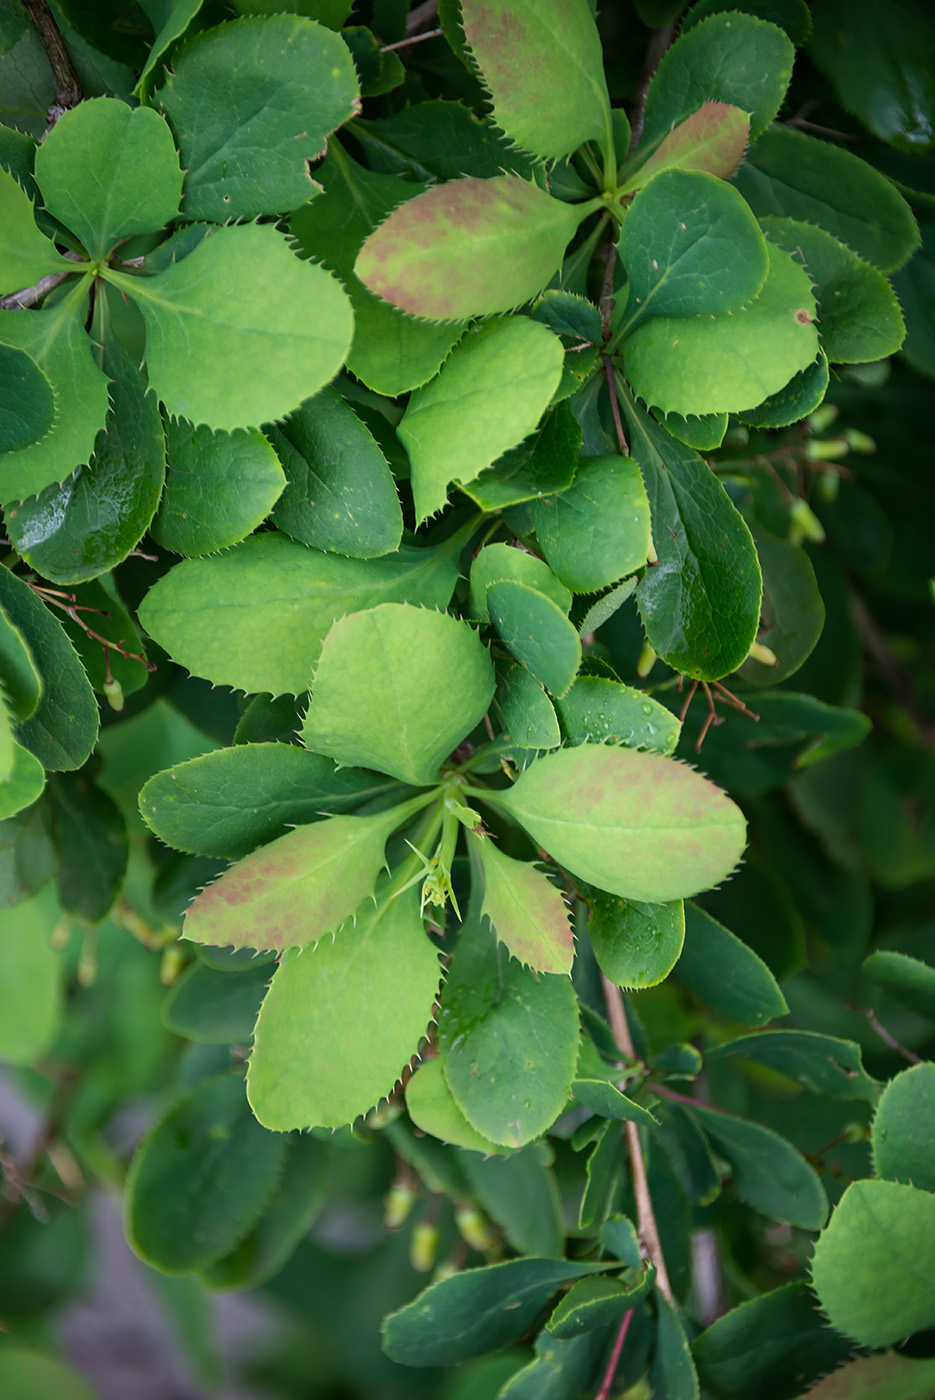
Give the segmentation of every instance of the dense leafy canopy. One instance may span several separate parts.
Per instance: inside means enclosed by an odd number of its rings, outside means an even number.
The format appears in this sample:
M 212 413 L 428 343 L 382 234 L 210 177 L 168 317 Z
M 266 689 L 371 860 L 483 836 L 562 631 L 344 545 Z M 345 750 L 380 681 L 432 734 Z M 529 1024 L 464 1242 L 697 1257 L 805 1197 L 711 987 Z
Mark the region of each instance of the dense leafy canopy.
M 261 1287 L 288 1304 L 298 1339 L 261 1378 L 271 1393 L 424 1400 L 788 1400 L 931 1395 L 935 1229 L 932 656 L 930 408 L 935 111 L 929 22 L 921 4 L 631 0 L 443 0 L 436 6 L 350 0 L 19 0 L 0 8 L 0 935 L 0 1054 L 43 1117 L 33 1159 L 0 1153 L 0 1392 L 85 1397 L 83 1382 L 44 1354 L 44 1314 L 79 1285 L 86 1181 L 124 1189 L 126 1238 L 148 1266 L 177 1278 L 166 1295 L 206 1379 L 205 1291 Z

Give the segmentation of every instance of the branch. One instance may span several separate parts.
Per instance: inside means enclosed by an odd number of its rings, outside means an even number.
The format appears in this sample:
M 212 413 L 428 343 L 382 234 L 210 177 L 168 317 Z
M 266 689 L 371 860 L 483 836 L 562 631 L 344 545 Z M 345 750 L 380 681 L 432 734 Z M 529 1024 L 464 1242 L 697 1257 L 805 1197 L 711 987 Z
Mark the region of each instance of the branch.
M 675 21 L 653 31 L 650 38 L 630 121 L 631 135 L 628 157 L 636 151 L 642 136 L 645 120 L 645 112 L 649 85 L 664 55 L 674 38 L 676 30 Z
M 20 0 L 35 28 L 46 53 L 51 68 L 55 101 L 48 113 L 47 133 L 66 111 L 78 105 L 84 97 L 81 83 L 59 28 L 45 0 Z
M 32 306 L 54 288 L 59 285 L 71 275 L 69 272 L 45 275 L 35 284 L 0 297 L 0 309 L 7 310 L 23 309 Z
M 649 1259 L 656 1269 L 656 1283 L 666 1300 L 674 1306 L 674 1300 L 664 1258 L 651 1198 L 638 1128 L 634 1122 L 628 1120 L 625 1125 L 635 1200 L 637 1207 L 637 1230 Z M 609 1018 L 615 1040 L 623 1056 L 630 1061 L 637 1059 L 628 1025 L 620 988 L 602 974 L 601 978 Z

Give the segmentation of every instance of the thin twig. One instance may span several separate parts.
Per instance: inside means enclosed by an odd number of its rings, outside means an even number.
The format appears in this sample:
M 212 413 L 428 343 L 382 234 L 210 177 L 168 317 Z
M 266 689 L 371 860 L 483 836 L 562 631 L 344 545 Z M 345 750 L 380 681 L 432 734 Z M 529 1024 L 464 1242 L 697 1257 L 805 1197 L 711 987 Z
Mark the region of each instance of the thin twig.
M 48 111 L 46 134 L 66 111 L 78 105 L 84 99 L 81 83 L 59 28 L 45 0 L 21 0 L 37 32 L 47 56 L 51 69 L 55 101 Z
M 431 39 L 443 36 L 444 30 L 440 27 L 435 29 L 412 35 L 393 43 L 381 46 L 380 53 L 386 53 L 409 47 Z
M 7 310 L 14 310 L 27 308 L 33 306 L 50 291 L 67 279 L 72 274 L 68 272 L 49 274 L 39 279 L 37 283 L 0 297 L 0 309 Z
M 628 156 L 633 154 L 637 149 L 643 132 L 648 91 L 650 83 L 665 53 L 675 37 L 676 24 L 674 21 L 652 32 L 647 49 L 647 53 L 630 119 L 631 136 Z
M 924 1061 L 914 1052 L 901 1044 L 878 1019 L 871 1008 L 854 1008 L 861 1011 L 881 1040 L 890 1047 L 893 1051 L 912 1064 L 920 1064 Z
M 634 1310 L 630 1309 L 625 1314 L 620 1324 L 600 1389 L 594 1400 L 609 1400 L 615 1374 Z
M 599 301 L 599 306 L 602 325 L 602 338 L 605 343 L 611 339 L 611 319 L 614 308 L 613 287 L 614 272 L 617 252 L 616 246 L 612 235 L 604 250 L 605 267 Z
M 605 354 L 603 358 L 608 385 L 609 395 L 618 443 L 622 455 L 628 456 L 628 446 L 623 427 L 620 412 L 611 357 Z
M 425 2 L 413 8 L 408 15 L 406 23 L 406 36 L 417 33 L 424 25 L 433 21 L 437 13 L 437 0 L 425 0 Z
M 657 1287 L 669 1303 L 675 1304 L 667 1271 L 652 1202 L 638 1128 L 634 1122 L 626 1121 L 625 1126 L 634 1193 L 637 1209 L 637 1229 L 648 1258 L 655 1268 Z M 602 985 L 610 1023 L 616 1043 L 624 1057 L 631 1061 L 637 1058 L 629 1028 L 620 988 L 602 974 Z

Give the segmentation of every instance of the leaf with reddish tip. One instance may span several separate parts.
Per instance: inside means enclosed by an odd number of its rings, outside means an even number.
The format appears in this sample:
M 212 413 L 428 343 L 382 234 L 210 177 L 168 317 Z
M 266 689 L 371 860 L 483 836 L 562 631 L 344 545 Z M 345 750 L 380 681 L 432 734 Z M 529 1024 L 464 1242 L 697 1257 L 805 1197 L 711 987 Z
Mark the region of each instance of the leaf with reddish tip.
M 547 159 L 562 159 L 591 139 L 606 147 L 611 123 L 609 98 L 604 78 L 601 42 L 589 0 L 499 0 L 462 0 L 461 12 L 465 36 L 492 95 L 496 123 L 520 146 Z
M 716 884 L 732 872 L 745 847 L 745 824 L 741 812 L 727 796 L 696 771 L 669 758 L 639 750 L 584 744 L 540 757 L 524 771 L 509 791 L 487 796 L 516 819 L 551 856 L 574 875 L 614 895 L 653 903 L 681 899 Z
M 245 857 L 196 896 L 185 917 L 184 937 L 199 943 L 239 948 L 270 949 L 303 947 L 336 930 L 373 893 L 384 859 L 387 837 L 421 804 L 417 799 L 415 809 L 411 803 L 372 816 L 338 816 L 295 829 Z
M 398 207 L 365 241 L 355 267 L 356 276 L 372 291 L 409 314 L 439 321 L 459 320 L 511 310 L 540 293 L 561 265 L 564 251 L 582 219 L 604 202 L 596 201 L 574 206 L 557 201 L 536 185 L 512 174 L 488 179 L 466 178 L 435 186 Z
M 503 943 L 513 957 L 539 971 L 553 973 L 570 973 L 574 955 L 574 940 L 565 901 L 559 889 L 530 862 L 516 860 L 502 853 L 491 840 L 472 836 L 472 842 L 480 860 L 484 877 L 484 899 L 481 912 L 490 922 L 499 941 Z
M 748 115 L 738 107 L 723 102 L 707 101 L 693 114 L 673 128 L 651 156 L 625 183 L 622 193 L 629 193 L 641 188 L 655 175 L 663 170 L 675 168 L 703 172 L 723 178 L 729 177 L 738 167 L 746 149 L 749 136 L 750 123 Z

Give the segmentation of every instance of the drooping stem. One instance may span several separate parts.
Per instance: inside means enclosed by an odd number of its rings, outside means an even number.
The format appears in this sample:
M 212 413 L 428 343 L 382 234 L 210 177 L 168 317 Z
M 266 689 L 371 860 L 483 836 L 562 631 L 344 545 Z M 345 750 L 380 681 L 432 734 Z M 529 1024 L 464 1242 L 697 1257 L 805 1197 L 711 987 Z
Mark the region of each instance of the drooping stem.
M 35 28 L 48 58 L 51 69 L 55 102 L 49 110 L 47 131 L 51 129 L 64 112 L 78 105 L 83 99 L 82 86 L 59 28 L 45 0 L 20 0 Z
M 630 1309 L 625 1314 L 620 1324 L 600 1389 L 594 1400 L 609 1400 L 614 1378 L 633 1314 L 634 1309 Z
M 638 1127 L 633 1121 L 627 1121 L 625 1125 L 634 1194 L 637 1208 L 637 1230 L 647 1256 L 656 1269 L 656 1283 L 666 1300 L 674 1305 L 671 1286 L 668 1276 L 651 1197 Z M 636 1056 L 620 989 L 602 974 L 602 985 L 610 1023 L 616 1043 L 625 1058 L 632 1061 Z

